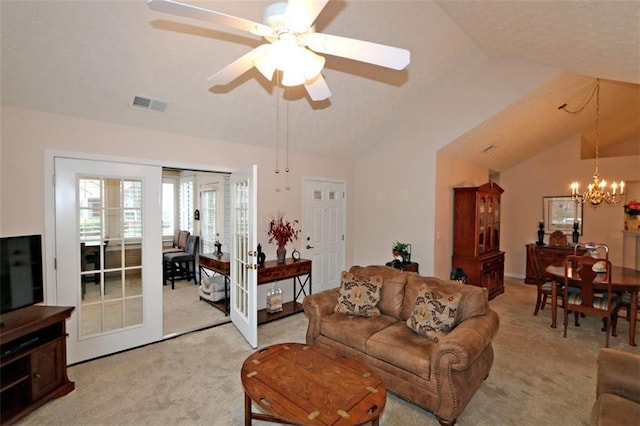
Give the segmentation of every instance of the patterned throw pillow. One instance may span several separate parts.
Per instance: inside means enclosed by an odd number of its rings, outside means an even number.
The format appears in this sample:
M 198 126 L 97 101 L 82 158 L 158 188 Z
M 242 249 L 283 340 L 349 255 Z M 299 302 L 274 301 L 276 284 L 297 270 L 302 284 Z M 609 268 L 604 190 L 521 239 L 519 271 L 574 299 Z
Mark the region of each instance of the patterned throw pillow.
M 426 337 L 436 343 L 456 326 L 455 321 L 459 303 L 461 298 L 461 293 L 447 294 L 442 294 L 434 289 L 428 289 L 427 286 L 422 286 L 417 297 L 412 315 L 406 321 L 408 327 L 415 332 Z
M 369 317 L 380 316 L 380 311 L 377 306 L 380 300 L 381 289 L 383 281 L 382 276 L 360 277 L 354 275 L 344 270 L 341 275 L 341 286 L 337 304 L 333 310 L 337 313 Z

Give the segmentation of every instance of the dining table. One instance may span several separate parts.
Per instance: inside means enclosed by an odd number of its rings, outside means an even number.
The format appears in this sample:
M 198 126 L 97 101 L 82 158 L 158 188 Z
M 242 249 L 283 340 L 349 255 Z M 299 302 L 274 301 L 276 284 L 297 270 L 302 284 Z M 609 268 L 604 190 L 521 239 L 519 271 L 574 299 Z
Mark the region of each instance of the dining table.
M 611 270 L 606 272 L 611 274 L 611 280 L 612 290 L 616 292 L 626 292 L 630 294 L 630 306 L 629 345 L 633 346 L 637 346 L 635 342 L 635 334 L 637 321 L 638 299 L 638 293 L 640 290 L 640 271 L 634 269 L 617 266 L 612 266 Z M 552 292 L 552 323 L 551 327 L 556 328 L 557 312 L 557 287 L 556 282 L 560 282 L 564 283 L 565 275 L 565 270 L 564 263 L 555 263 L 547 266 L 546 273 L 553 277 Z M 570 281 L 580 281 L 580 277 L 575 269 L 570 267 L 567 271 L 568 277 Z M 599 273 L 593 283 L 597 286 L 600 282 L 605 288 L 604 279 L 607 276 Z

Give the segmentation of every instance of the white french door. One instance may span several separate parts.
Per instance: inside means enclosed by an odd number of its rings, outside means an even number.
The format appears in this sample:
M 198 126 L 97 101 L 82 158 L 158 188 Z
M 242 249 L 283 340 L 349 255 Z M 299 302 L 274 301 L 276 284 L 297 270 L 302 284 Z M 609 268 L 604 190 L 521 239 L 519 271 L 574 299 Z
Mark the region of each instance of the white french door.
M 345 195 L 344 183 L 314 179 L 303 179 L 303 212 L 301 254 L 303 258 L 312 260 L 313 270 L 312 278 L 313 293 L 340 286 L 340 273 L 345 267 Z
M 233 323 L 253 348 L 257 348 L 257 261 L 256 256 L 257 210 L 257 165 L 232 173 L 231 178 L 231 217 L 232 221 L 231 262 L 230 316 Z
M 69 336 L 67 350 L 68 363 L 75 363 L 163 339 L 161 250 L 162 244 L 161 205 L 162 167 L 56 157 L 54 161 L 55 177 L 55 239 L 57 304 L 76 308 L 68 323 Z

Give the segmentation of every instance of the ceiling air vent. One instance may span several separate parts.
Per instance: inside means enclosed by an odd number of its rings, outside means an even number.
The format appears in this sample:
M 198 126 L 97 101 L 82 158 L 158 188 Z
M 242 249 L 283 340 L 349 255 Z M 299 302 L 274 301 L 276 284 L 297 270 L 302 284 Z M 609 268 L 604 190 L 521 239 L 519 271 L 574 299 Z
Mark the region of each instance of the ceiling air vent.
M 159 101 L 146 98 L 138 96 L 135 96 L 132 103 L 132 106 L 145 109 L 152 110 L 160 112 L 165 112 L 168 105 L 166 102 Z

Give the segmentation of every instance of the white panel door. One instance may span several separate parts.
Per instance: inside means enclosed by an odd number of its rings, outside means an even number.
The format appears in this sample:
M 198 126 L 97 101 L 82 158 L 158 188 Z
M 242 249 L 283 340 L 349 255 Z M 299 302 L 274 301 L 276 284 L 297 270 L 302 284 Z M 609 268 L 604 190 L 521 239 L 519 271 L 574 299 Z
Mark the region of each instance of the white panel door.
M 257 165 L 232 173 L 231 178 L 231 217 L 232 221 L 231 260 L 230 316 L 233 323 L 253 348 L 257 348 L 257 270 L 256 247 L 257 219 L 257 192 L 256 188 L 257 176 Z
M 312 260 L 313 276 L 313 293 L 340 286 L 340 273 L 345 267 L 345 242 L 344 238 L 345 208 L 345 195 L 344 183 L 309 179 L 305 179 L 303 183 L 303 216 L 302 231 L 303 229 L 301 256 Z
M 57 304 L 76 308 L 68 323 L 69 336 L 67 350 L 68 363 L 76 363 L 163 339 L 161 250 L 162 244 L 160 193 L 162 181 L 161 167 L 55 157 L 55 240 Z

